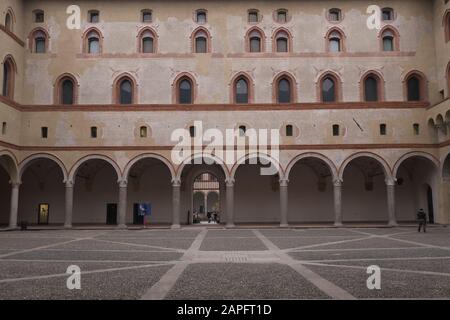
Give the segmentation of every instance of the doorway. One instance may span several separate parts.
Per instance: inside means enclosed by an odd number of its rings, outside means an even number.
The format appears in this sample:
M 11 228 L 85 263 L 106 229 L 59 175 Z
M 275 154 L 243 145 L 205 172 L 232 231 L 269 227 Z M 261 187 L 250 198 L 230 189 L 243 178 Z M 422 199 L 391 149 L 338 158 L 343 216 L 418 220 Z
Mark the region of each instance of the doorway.
M 136 225 L 143 225 L 144 223 L 144 216 L 142 215 L 140 215 L 140 211 L 139 209 L 140 205 L 139 203 L 135 203 L 133 206 L 133 224 Z
M 41 225 L 48 225 L 49 221 L 49 204 L 39 204 L 38 211 L 38 224 Z
M 216 224 L 220 223 L 220 196 L 219 198 L 220 190 L 219 181 L 216 176 L 210 173 L 202 173 L 195 178 L 193 183 L 192 190 L 191 209 L 192 207 L 192 224 Z
M 111 204 L 107 204 L 107 211 L 106 224 L 109 225 L 116 225 L 117 223 L 117 204 L 115 203 L 109 203 Z
M 433 197 L 432 189 L 429 185 L 427 188 L 427 199 L 428 207 L 429 219 L 429 223 L 434 223 L 434 214 Z

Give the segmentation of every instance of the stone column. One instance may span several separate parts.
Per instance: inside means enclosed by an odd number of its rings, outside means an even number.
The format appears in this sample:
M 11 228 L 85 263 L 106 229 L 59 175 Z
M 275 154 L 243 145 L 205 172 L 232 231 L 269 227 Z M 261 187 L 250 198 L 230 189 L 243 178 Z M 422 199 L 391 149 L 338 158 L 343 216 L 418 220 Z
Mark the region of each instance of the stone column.
M 172 224 L 171 229 L 176 229 L 180 228 L 180 216 L 181 194 L 181 181 L 179 180 L 173 180 L 172 183 Z
M 389 221 L 388 225 L 393 227 L 398 226 L 396 219 L 395 208 L 395 191 L 396 179 L 394 179 L 388 178 L 390 179 L 386 179 L 387 193 L 387 201 L 388 211 Z
M 19 182 L 11 182 L 11 192 L 10 211 L 10 215 L 9 228 L 14 229 L 16 229 L 18 225 L 17 223 L 18 217 L 18 206 L 19 194 L 19 190 L 21 183 Z
M 205 193 L 204 196 L 204 205 L 205 209 L 203 210 L 205 210 L 205 214 L 209 213 L 208 212 L 208 208 L 207 197 L 207 193 Z
M 71 181 L 66 181 L 65 188 L 65 222 L 64 227 L 67 228 L 72 228 L 73 207 L 73 203 L 74 183 Z
M 335 217 L 334 220 L 334 225 L 337 227 L 342 227 L 343 225 L 342 220 L 342 187 L 343 183 L 341 179 L 337 179 L 333 181 L 334 189 L 334 213 Z
M 120 181 L 119 182 L 119 191 L 118 212 L 118 227 L 121 228 L 126 228 L 126 219 L 127 199 L 127 182 L 126 180 L 122 180 Z
M 231 228 L 235 227 L 234 222 L 234 179 L 227 179 L 226 182 L 226 203 L 227 219 L 226 226 L 227 228 Z
M 280 191 L 279 189 L 280 197 L 280 227 L 288 227 L 288 182 L 290 182 L 286 179 L 280 179 L 279 184 L 280 182 Z

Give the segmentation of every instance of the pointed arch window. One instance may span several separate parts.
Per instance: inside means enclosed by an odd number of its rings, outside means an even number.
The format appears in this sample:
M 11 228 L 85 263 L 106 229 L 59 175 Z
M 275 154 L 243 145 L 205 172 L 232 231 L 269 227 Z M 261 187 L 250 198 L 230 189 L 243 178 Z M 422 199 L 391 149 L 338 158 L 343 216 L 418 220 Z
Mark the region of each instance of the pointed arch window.
M 419 101 L 421 100 L 420 89 L 420 80 L 417 76 L 413 75 L 414 76 L 409 77 L 407 81 L 407 97 L 408 101 Z
M 263 38 L 262 33 L 258 30 L 253 30 L 248 33 L 248 51 L 253 53 L 262 52 L 263 52 Z
M 43 54 L 41 53 L 46 53 L 48 44 L 47 41 L 48 41 L 48 37 L 46 33 L 42 30 L 38 29 L 32 33 L 31 42 L 32 40 L 32 46 L 31 51 L 34 53 Z
M 276 52 L 283 53 L 291 52 L 290 51 L 290 37 L 288 33 L 286 31 L 282 30 L 277 32 L 274 38 L 275 40 L 275 46 Z
M 15 76 L 15 74 L 16 70 L 14 61 L 10 58 L 8 56 L 3 63 L 3 76 L 2 95 L 10 99 L 14 99 Z
M 96 30 L 91 30 L 85 33 L 84 46 L 84 52 L 90 54 L 100 54 L 102 51 L 102 38 L 100 33 L 95 29 Z
M 211 51 L 210 46 L 210 36 L 208 32 L 203 28 L 198 29 L 200 30 L 195 31 L 192 37 L 193 39 L 193 47 L 194 53 L 208 53 Z
M 77 92 L 77 88 L 78 86 L 76 80 L 72 75 L 68 74 L 64 74 L 57 79 L 55 86 L 56 90 L 55 93 L 55 100 L 54 100 L 56 104 L 68 105 L 72 105 L 76 104 Z
M 342 99 L 341 85 L 341 81 L 338 76 L 330 72 L 323 75 L 320 79 L 317 86 L 318 100 L 325 103 L 334 102 L 340 102 Z
M 155 52 L 154 37 L 155 39 L 153 32 L 152 32 L 149 30 L 145 30 L 141 35 L 141 53 L 153 53 Z
M 192 81 L 188 78 L 186 77 L 179 80 L 177 89 L 178 91 L 178 103 L 183 104 L 192 104 L 193 102 L 193 91 Z
M 248 104 L 249 102 L 249 85 L 248 80 L 243 77 L 241 77 L 236 80 L 235 85 L 235 103 L 242 104 Z
M 450 8 L 446 13 L 444 17 L 445 36 L 445 38 L 446 42 L 450 42 Z
M 277 81 L 277 102 L 280 103 L 291 103 L 293 99 L 292 98 L 292 85 L 291 80 L 285 77 L 283 77 Z
M 119 82 L 119 100 L 120 104 L 132 104 L 133 102 L 133 87 L 132 83 L 129 79 L 125 78 Z
M 13 32 L 13 16 L 11 11 L 9 10 L 8 10 L 5 17 L 5 27 L 7 31 Z
M 362 91 L 363 101 L 370 102 L 384 101 L 384 94 L 383 81 L 381 77 L 375 73 L 370 72 L 362 80 L 363 84 Z
M 383 33 L 382 37 L 383 45 L 383 51 L 394 51 L 394 35 L 392 31 L 391 30 L 387 30 Z
M 342 34 L 338 31 L 335 30 L 330 33 L 328 37 L 328 51 L 331 52 L 336 53 L 334 52 L 339 52 L 343 51 L 343 38 Z

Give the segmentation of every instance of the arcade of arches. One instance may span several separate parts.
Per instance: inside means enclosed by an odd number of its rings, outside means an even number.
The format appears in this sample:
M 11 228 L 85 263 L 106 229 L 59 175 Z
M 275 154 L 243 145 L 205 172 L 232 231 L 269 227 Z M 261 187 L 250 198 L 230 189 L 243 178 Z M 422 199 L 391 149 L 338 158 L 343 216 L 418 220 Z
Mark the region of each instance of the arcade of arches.
M 225 165 L 217 159 L 196 158 L 185 164 L 175 167 L 164 156 L 143 154 L 129 161 L 125 167 L 120 167 L 111 157 L 95 155 L 83 157 L 72 166 L 66 165 L 54 155 L 46 154 L 32 155 L 18 163 L 16 157 L 8 151 L 1 151 L 0 156 L 0 226 L 15 228 L 22 220 L 32 224 L 63 225 L 69 229 L 72 225 L 95 224 L 108 224 L 122 226 L 144 223 L 138 213 L 139 203 L 150 203 L 151 213 L 146 220 L 149 225 L 169 225 L 173 227 L 202 222 L 218 222 L 229 227 L 245 224 L 278 224 L 283 226 L 313 223 L 333 224 L 339 226 L 351 223 L 385 223 L 392 225 L 414 221 L 419 208 L 424 208 L 429 215 L 430 222 L 446 224 L 450 222 L 450 153 L 440 159 L 424 152 L 406 153 L 389 165 L 382 156 L 366 152 L 359 152 L 339 161 L 332 160 L 321 154 L 310 153 L 300 154 L 284 162 L 276 175 L 261 175 L 261 168 L 277 162 L 269 157 L 263 162 L 250 162 L 250 156 L 232 166 Z

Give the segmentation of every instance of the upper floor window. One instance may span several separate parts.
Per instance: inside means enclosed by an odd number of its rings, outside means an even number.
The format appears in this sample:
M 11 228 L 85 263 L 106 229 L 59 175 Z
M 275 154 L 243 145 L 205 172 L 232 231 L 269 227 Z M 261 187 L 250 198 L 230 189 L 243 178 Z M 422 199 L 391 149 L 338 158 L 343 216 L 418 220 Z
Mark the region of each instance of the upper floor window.
M 152 21 L 152 11 L 148 9 L 145 9 L 141 11 L 141 21 L 144 23 L 151 23 Z
M 34 18 L 34 22 L 37 23 L 43 23 L 45 18 L 44 11 L 42 10 L 35 10 L 34 12 L 33 10 Z
M 88 13 L 88 22 L 91 23 L 99 23 L 100 19 L 100 12 L 97 10 L 90 10 Z
M 288 20 L 288 14 L 287 10 L 283 9 L 280 9 L 276 11 L 275 16 L 276 22 L 282 24 L 287 22 Z
M 76 92 L 77 84 L 76 79 L 72 75 L 68 74 L 64 74 L 57 79 L 55 87 L 56 88 L 55 103 L 65 105 L 72 105 L 76 103 Z
M 382 20 L 385 21 L 390 21 L 394 20 L 394 10 L 391 8 L 383 8 L 382 11 Z
M 398 33 L 394 28 L 390 27 L 385 27 L 381 32 L 381 45 L 382 51 L 388 52 L 393 51 L 398 51 L 399 49 L 399 37 Z
M 156 52 L 155 48 L 156 40 L 156 36 L 154 32 L 150 28 L 146 28 L 140 32 L 138 37 L 140 42 L 140 48 L 139 52 L 142 53 L 154 53 Z
M 199 29 L 194 32 L 193 39 L 193 48 L 195 53 L 206 53 L 210 52 L 210 38 L 209 34 L 207 30 L 201 27 Z
M 251 83 L 249 79 L 246 75 L 242 74 L 238 74 L 238 75 L 234 77 L 234 79 L 232 83 L 232 103 L 243 104 L 247 104 L 251 103 L 252 99 L 252 92 Z
M 248 11 L 248 22 L 251 23 L 257 23 L 261 20 L 260 19 L 259 11 L 255 9 L 252 9 Z
M 46 53 L 48 45 L 48 36 L 45 30 L 41 29 L 35 29 L 31 34 L 30 40 L 31 42 L 31 52 L 36 53 Z
M 2 95 L 9 98 L 10 99 L 14 99 L 15 76 L 16 70 L 16 65 L 14 61 L 11 57 L 8 57 L 4 60 L 3 65 L 3 78 Z
M 339 102 L 341 99 L 341 85 L 340 81 L 338 77 L 331 73 L 326 73 L 328 74 L 323 75 L 319 81 L 318 91 L 320 95 L 320 102 Z
M 382 100 L 382 85 L 381 83 L 382 81 L 379 76 L 374 73 L 369 73 L 368 75 L 363 78 L 363 91 L 364 101 L 369 102 L 374 102 Z
M 192 104 L 194 100 L 194 83 L 192 79 L 188 76 L 181 76 L 176 82 L 176 103 L 181 104 Z
M 13 14 L 11 10 L 8 10 L 5 17 L 5 27 L 7 31 L 13 32 L 13 22 L 14 24 L 13 18 Z
M 426 80 L 424 75 L 418 72 L 414 71 L 408 74 L 405 79 L 406 100 L 411 102 L 418 101 L 424 101 L 427 99 L 426 94 Z
M 344 51 L 343 48 L 343 35 L 340 31 L 336 30 L 332 30 L 332 31 L 328 33 L 327 42 L 328 40 L 328 51 L 333 53 L 338 52 Z
M 86 32 L 85 31 L 84 42 L 84 52 L 90 54 L 100 54 L 102 51 L 102 38 L 98 30 L 96 29 L 91 29 Z
M 196 19 L 195 21 L 200 24 L 203 24 L 207 22 L 207 14 L 205 10 L 201 9 L 196 11 Z
M 62 83 L 62 94 L 61 101 L 62 99 L 62 104 L 66 105 L 70 105 L 74 104 L 74 86 L 73 81 L 69 79 L 65 79 Z
M 450 8 L 446 13 L 444 17 L 445 37 L 446 41 L 446 42 L 450 42 Z
M 283 53 L 289 52 L 291 51 L 290 44 L 290 37 L 288 33 L 284 30 L 281 30 L 276 33 L 274 38 L 275 42 L 276 52 L 285 52 Z
M 340 9 L 335 8 L 328 10 L 328 20 L 331 22 L 340 22 L 342 19 L 342 13 Z
M 115 89 L 116 103 L 123 105 L 126 105 L 135 103 L 134 99 L 136 87 L 135 89 L 135 83 L 131 77 L 127 76 L 121 76 L 116 80 L 114 85 Z
M 251 29 L 247 34 L 247 44 L 248 52 L 252 52 L 254 53 L 259 52 L 263 52 L 263 37 L 262 32 L 258 29 Z
M 292 101 L 292 85 L 290 79 L 286 78 L 287 77 L 283 77 L 277 81 L 277 102 L 280 103 L 291 103 Z

